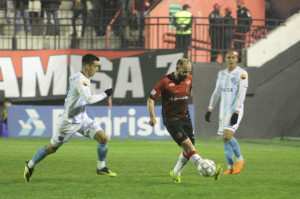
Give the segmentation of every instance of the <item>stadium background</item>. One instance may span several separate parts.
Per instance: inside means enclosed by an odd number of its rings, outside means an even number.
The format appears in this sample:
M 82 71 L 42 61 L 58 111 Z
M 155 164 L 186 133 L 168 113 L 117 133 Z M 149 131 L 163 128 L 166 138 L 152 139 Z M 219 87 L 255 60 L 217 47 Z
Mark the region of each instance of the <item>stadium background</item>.
M 129 51 L 124 49 L 111 51 L 107 51 L 80 49 L 46 50 L 2 51 L 0 59 L 1 64 L 0 83 L 0 96 L 2 101 L 7 97 L 13 99 L 13 104 L 18 105 L 24 104 L 45 105 L 62 105 L 68 83 L 64 81 L 63 86 L 55 84 L 57 80 L 62 80 L 55 73 L 47 72 L 51 57 L 63 55 L 61 60 L 53 64 L 65 67 L 63 71 L 66 79 L 79 66 L 70 64 L 72 56 L 77 56 L 78 61 L 83 53 L 91 52 L 101 57 L 106 57 L 98 78 L 94 83 L 96 91 L 104 90 L 105 85 L 100 81 L 111 80 L 115 89 L 119 78 L 126 78 L 121 80 L 129 84 L 120 84 L 119 90 L 114 89 L 113 100 L 114 106 L 133 105 L 145 105 L 147 96 L 156 82 L 163 76 L 174 69 L 174 60 L 185 56 L 182 52 L 172 49 L 154 49 L 159 46 L 145 46 L 145 48 L 139 48 Z M 299 100 L 300 96 L 299 87 L 300 83 L 299 72 L 299 41 L 284 51 L 256 68 L 248 68 L 250 84 L 245 104 L 245 114 L 237 138 L 258 138 L 267 139 L 287 136 L 300 137 L 300 125 Z M 194 106 L 194 122 L 196 135 L 206 137 L 215 137 L 218 113 L 214 111 L 212 124 L 205 123 L 203 117 L 208 104 L 210 95 L 214 87 L 217 71 L 225 67 L 222 63 L 206 63 L 208 52 L 203 56 L 194 59 L 193 68 L 195 96 L 191 102 Z M 245 3 L 251 11 L 253 18 L 265 20 L 265 8 L 270 9 L 270 5 L 276 5 L 269 1 L 257 0 Z M 33 76 L 37 80 L 28 83 L 30 90 L 22 90 L 25 82 L 24 73 L 30 74 L 30 62 L 26 64 L 26 58 L 39 58 L 44 74 L 36 72 Z M 164 10 L 168 3 L 193 3 L 189 0 L 175 1 L 165 1 L 152 10 L 151 16 L 165 17 L 170 15 Z M 195 16 L 202 17 L 208 15 L 209 10 L 216 1 L 202 2 L 193 9 Z M 280 18 L 284 19 L 293 13 L 297 6 L 287 7 L 285 13 L 291 14 L 281 14 Z M 218 1 L 233 8 L 234 15 L 236 7 L 234 2 Z M 105 106 L 107 102 L 103 102 L 96 105 Z M 12 125 L 20 125 L 17 120 Z M 14 116 L 9 116 L 9 120 L 13 120 Z M 283 13 L 283 6 L 278 13 Z M 141 79 L 142 85 L 136 81 Z M 28 67 L 28 71 L 21 71 Z M 256 25 L 261 25 L 258 20 Z M 159 39 L 155 36 L 152 40 Z M 120 73 L 125 68 L 125 73 Z M 29 81 L 31 76 L 26 76 Z M 197 8 L 201 12 L 196 12 Z

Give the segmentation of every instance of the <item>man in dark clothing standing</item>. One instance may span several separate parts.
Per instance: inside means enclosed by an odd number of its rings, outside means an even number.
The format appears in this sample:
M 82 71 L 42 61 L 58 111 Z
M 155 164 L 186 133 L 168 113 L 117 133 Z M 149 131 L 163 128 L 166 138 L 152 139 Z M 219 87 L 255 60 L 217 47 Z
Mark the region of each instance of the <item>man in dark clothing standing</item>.
M 87 1 L 85 0 L 74 0 L 73 3 L 73 15 L 72 20 L 73 32 L 72 36 L 75 37 L 77 37 L 76 25 L 76 21 L 81 14 L 83 23 L 82 21 L 81 37 L 83 37 L 85 33 L 86 24 L 87 18 Z
M 91 2 L 92 6 L 92 10 L 93 18 L 92 20 L 95 32 L 96 32 L 96 36 L 102 36 L 100 30 L 100 24 L 102 24 L 101 21 L 103 17 L 103 5 L 102 0 L 94 0 L 92 1 Z
M 27 36 L 29 36 L 31 31 L 29 19 L 29 0 L 21 0 L 23 1 L 18 0 L 14 0 L 13 3 L 14 3 L 15 15 L 15 35 L 18 35 L 20 30 L 20 20 L 21 16 L 22 16 L 24 23 L 25 32 Z
M 223 54 L 223 61 L 225 60 L 224 58 L 228 51 L 232 49 L 232 42 L 234 35 L 235 22 L 232 16 L 231 15 L 232 12 L 230 7 L 226 7 L 228 8 L 225 8 L 225 15 L 223 19 L 223 27 L 222 31 L 223 35 L 222 42 L 223 40 L 222 47 L 224 49 Z
M 59 7 L 61 3 L 61 0 L 44 0 L 43 4 L 44 4 L 46 10 L 47 16 L 47 24 L 46 35 L 47 37 L 50 33 L 51 19 L 51 14 L 52 14 L 54 22 L 55 28 L 55 36 L 58 36 L 60 31 L 59 28 L 60 24 L 59 26 L 58 11 Z
M 222 30 L 221 26 L 222 22 L 222 17 L 220 14 L 220 9 L 222 5 L 218 3 L 215 3 L 213 7 L 214 8 L 213 12 L 210 13 L 209 18 L 209 25 L 210 23 L 209 31 L 211 46 L 211 55 L 210 60 L 211 62 L 215 62 L 216 61 L 220 50 L 221 50 L 222 44 L 221 40 Z
M 241 61 L 241 52 L 244 47 L 245 47 L 246 39 L 246 35 L 250 30 L 250 29 L 252 22 L 251 14 L 249 10 L 245 7 L 244 6 L 244 0 L 236 0 L 238 9 L 237 12 L 237 21 L 236 34 L 235 38 L 236 40 L 234 45 L 235 49 L 239 52 L 238 59 L 240 63 Z
M 142 44 L 143 40 L 143 34 L 145 23 L 145 17 L 149 14 L 149 10 L 150 6 L 154 4 L 157 1 L 155 0 L 136 0 L 135 3 L 136 16 L 138 28 L 139 34 L 139 43 Z

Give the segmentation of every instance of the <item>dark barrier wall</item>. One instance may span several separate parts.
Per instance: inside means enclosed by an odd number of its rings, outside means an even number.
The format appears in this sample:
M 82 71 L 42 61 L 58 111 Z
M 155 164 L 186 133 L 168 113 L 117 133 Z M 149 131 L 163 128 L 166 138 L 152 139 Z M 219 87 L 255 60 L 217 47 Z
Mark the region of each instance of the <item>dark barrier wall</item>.
M 300 45 L 298 43 L 263 66 L 259 68 L 247 68 L 249 76 L 249 83 L 248 96 L 245 101 L 245 110 L 243 119 L 235 136 L 239 138 L 268 139 L 275 137 L 286 136 L 295 136 L 300 137 L 300 56 L 299 51 Z M 204 63 L 200 64 L 195 64 L 193 69 L 194 81 L 194 96 L 193 100 L 195 112 L 195 134 L 206 137 L 216 137 L 218 126 L 218 105 L 216 106 L 212 116 L 212 122 L 207 123 L 204 118 L 209 103 L 210 97 L 214 89 L 218 71 L 227 67 L 225 65 L 214 63 Z

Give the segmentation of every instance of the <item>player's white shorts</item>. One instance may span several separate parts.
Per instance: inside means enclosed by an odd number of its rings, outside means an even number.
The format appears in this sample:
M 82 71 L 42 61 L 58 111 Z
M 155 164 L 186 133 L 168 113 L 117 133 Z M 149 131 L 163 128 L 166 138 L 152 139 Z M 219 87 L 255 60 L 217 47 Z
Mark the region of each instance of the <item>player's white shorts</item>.
M 93 138 L 96 133 L 102 129 L 98 123 L 90 118 L 86 115 L 82 121 L 81 123 L 71 123 L 67 120 L 60 118 L 57 124 L 57 131 L 56 131 L 51 139 L 51 144 L 56 147 L 60 147 L 62 144 L 66 142 L 77 132 L 83 135 L 83 136 Z
M 242 119 L 243 115 L 243 110 L 242 108 L 239 112 L 238 120 L 236 124 L 232 126 L 231 126 L 230 122 L 232 115 L 233 114 L 230 114 L 220 115 L 219 120 L 219 128 L 217 133 L 220 135 L 224 134 L 223 133 L 223 130 L 226 129 L 230 130 L 234 132 L 237 130 Z

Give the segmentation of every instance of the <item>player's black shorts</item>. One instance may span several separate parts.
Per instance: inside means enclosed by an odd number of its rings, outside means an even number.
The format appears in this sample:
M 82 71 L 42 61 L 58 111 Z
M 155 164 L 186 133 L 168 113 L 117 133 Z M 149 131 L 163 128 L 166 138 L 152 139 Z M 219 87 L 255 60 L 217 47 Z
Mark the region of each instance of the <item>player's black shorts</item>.
M 194 139 L 195 141 L 193 128 L 191 120 L 188 116 L 187 118 L 182 118 L 178 120 L 174 121 L 165 121 L 164 124 L 166 127 L 169 133 L 178 145 L 181 146 L 183 141 L 189 138 L 193 144 L 194 146 Z

